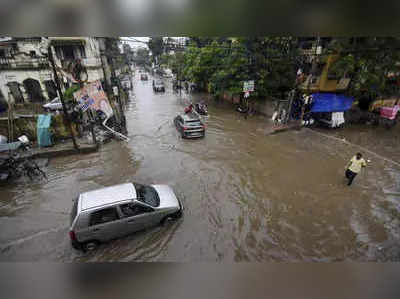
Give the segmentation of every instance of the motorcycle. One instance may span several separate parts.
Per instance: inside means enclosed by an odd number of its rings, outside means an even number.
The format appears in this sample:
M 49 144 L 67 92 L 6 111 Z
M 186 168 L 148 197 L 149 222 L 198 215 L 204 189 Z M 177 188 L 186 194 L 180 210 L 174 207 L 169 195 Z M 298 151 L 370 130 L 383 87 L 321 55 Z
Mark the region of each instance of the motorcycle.
M 247 108 L 245 108 L 240 106 L 235 110 L 238 111 L 240 113 L 246 113 L 250 110 Z
M 203 115 L 208 115 L 208 110 L 206 105 L 205 104 L 201 104 L 197 103 L 195 106 L 195 110 L 198 114 Z

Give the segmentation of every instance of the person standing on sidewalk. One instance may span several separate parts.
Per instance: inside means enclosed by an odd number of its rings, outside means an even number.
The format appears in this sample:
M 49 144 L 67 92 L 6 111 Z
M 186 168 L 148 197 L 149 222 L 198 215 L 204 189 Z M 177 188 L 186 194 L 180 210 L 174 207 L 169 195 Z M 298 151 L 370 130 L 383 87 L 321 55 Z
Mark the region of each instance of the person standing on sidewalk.
M 352 157 L 352 158 L 346 166 L 345 168 L 346 170 L 345 175 L 348 180 L 347 186 L 348 185 L 349 187 L 352 183 L 357 174 L 361 171 L 361 169 L 367 165 L 365 161 L 362 157 L 362 153 L 357 153 L 356 155 Z

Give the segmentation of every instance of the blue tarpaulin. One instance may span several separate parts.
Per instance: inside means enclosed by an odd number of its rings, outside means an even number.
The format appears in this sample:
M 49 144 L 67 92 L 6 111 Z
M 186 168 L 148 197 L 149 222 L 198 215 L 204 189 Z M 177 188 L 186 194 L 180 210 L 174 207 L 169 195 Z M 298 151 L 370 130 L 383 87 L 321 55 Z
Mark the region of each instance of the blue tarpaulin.
M 38 116 L 37 125 L 37 140 L 39 147 L 50 146 L 51 144 L 50 134 L 49 130 L 51 122 L 51 115 L 49 114 L 47 115 L 40 115 Z
M 351 108 L 354 99 L 351 97 L 349 97 L 332 93 L 316 93 L 312 95 L 313 100 L 312 107 L 310 112 L 343 112 Z

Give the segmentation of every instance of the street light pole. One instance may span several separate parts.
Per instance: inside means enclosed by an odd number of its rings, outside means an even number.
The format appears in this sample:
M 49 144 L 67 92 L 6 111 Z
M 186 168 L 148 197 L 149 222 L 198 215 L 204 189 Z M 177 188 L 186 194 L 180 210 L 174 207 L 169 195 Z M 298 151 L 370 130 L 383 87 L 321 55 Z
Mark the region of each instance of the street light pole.
M 79 151 L 79 148 L 74 135 L 70 118 L 64 100 L 60 82 L 56 69 L 52 50 L 51 45 L 49 45 L 48 48 L 48 57 L 51 64 L 55 81 L 57 90 L 58 91 L 60 100 L 62 104 L 63 112 L 66 118 L 73 143 L 75 150 Z

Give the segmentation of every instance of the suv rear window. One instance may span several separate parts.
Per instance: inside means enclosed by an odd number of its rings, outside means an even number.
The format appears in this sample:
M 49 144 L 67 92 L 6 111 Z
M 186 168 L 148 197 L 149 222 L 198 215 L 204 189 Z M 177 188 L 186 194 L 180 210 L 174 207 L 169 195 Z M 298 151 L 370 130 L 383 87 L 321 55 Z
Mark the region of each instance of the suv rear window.
M 79 198 L 76 198 L 73 203 L 73 205 L 70 216 L 70 224 L 71 226 L 73 222 L 76 217 L 77 213 L 77 209 L 78 201 Z
M 198 120 L 194 120 L 190 121 L 186 121 L 185 124 L 190 127 L 197 126 L 201 126 L 201 122 Z

